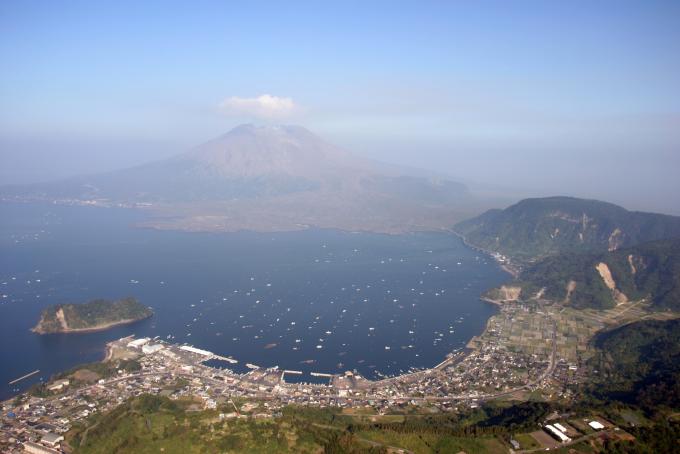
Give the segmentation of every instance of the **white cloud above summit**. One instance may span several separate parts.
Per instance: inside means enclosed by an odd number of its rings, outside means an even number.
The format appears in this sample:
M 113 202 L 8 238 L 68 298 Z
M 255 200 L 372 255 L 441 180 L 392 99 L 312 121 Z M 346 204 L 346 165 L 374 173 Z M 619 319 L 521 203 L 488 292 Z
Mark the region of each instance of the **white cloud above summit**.
M 267 94 L 263 94 L 256 97 L 246 98 L 235 96 L 226 99 L 220 103 L 220 111 L 226 115 L 235 116 L 251 116 L 259 118 L 268 119 L 283 118 L 292 115 L 298 108 L 292 98 L 286 97 L 280 97 Z

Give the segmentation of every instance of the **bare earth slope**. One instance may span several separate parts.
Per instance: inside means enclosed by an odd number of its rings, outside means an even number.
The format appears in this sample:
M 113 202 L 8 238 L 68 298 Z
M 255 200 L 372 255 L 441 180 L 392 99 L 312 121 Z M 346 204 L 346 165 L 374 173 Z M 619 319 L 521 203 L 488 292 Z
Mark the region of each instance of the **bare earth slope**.
M 487 297 L 496 300 L 529 300 L 539 293 L 543 297 L 557 301 L 563 301 L 573 307 L 605 309 L 630 301 L 647 300 L 653 309 L 677 311 L 680 307 L 680 239 L 649 242 L 615 251 L 586 254 L 567 253 L 548 257 L 524 269 L 518 278 L 500 289 L 494 289 L 488 292 Z M 514 288 L 517 292 L 510 296 L 502 289 Z

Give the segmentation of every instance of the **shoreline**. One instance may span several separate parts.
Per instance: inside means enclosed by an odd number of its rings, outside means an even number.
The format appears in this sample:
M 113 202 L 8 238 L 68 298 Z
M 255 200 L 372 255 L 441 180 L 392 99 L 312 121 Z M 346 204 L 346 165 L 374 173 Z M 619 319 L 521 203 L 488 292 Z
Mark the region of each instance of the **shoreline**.
M 154 313 L 139 319 L 130 319 L 109 323 L 88 328 L 79 328 L 50 332 L 42 332 L 39 330 L 31 329 L 32 332 L 42 335 L 47 334 L 83 334 L 104 331 L 116 327 L 130 324 L 150 318 Z M 451 355 L 455 354 L 457 361 L 461 361 L 468 356 L 474 349 L 468 347 L 470 341 L 484 334 L 488 329 L 490 321 L 498 314 L 496 313 L 489 317 L 480 332 L 470 338 L 461 350 L 446 353 L 439 364 L 428 367 L 422 370 L 433 370 L 443 363 L 448 363 L 451 359 Z M 495 260 L 492 261 L 503 270 L 515 278 L 517 271 L 513 268 L 494 259 L 492 252 L 468 243 L 463 235 L 451 229 L 436 231 L 428 231 L 427 233 L 453 234 L 460 239 L 464 246 L 489 256 Z M 412 373 L 407 372 L 387 378 L 381 378 L 375 377 L 371 379 L 364 377 L 367 380 L 376 383 L 386 380 L 392 380 L 404 376 L 410 375 Z M 113 351 L 106 342 L 103 357 L 100 361 L 105 362 L 113 359 Z M 482 292 L 478 297 L 479 300 L 497 307 L 502 307 L 502 302 L 484 297 Z
M 494 256 L 495 252 L 488 250 L 470 243 L 466 240 L 465 236 L 458 232 L 452 229 L 446 230 L 453 234 L 462 240 L 463 244 L 468 247 L 472 249 L 483 253 L 491 257 L 497 263 L 499 267 L 509 274 L 515 279 L 519 278 L 520 270 L 519 266 L 513 266 L 512 264 L 500 262 L 496 260 Z
M 104 331 L 117 326 L 127 325 L 147 319 L 155 315 L 152 313 L 144 317 L 136 319 L 127 319 L 115 322 L 113 322 L 88 328 L 69 328 L 65 330 L 51 331 L 48 332 L 43 330 L 38 327 L 31 328 L 30 331 L 39 335 L 62 334 L 73 334 L 90 333 Z
M 503 301 L 501 300 L 496 300 L 482 296 L 480 296 L 479 300 L 499 307 L 503 306 Z

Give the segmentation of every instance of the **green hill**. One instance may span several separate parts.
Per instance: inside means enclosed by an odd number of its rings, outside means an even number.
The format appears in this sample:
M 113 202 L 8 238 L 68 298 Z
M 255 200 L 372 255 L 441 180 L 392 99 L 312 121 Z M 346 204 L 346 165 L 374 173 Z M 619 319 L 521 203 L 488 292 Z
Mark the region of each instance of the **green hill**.
M 271 418 L 259 420 L 221 420 L 216 411 L 187 411 L 192 401 L 173 401 L 167 398 L 145 395 L 141 395 L 124 403 L 108 413 L 96 416 L 89 428 L 75 426 L 68 436 L 69 444 L 75 447 L 77 453 L 174 453 L 237 452 L 249 453 L 270 452 L 292 452 L 307 453 L 322 452 L 326 442 L 325 431 L 306 424 L 298 424 L 294 417 Z
M 603 352 L 593 360 L 595 367 L 601 371 L 600 381 L 594 388 L 594 395 L 605 400 L 616 400 L 638 405 L 651 411 L 657 411 L 659 404 L 673 409 L 680 408 L 680 319 L 664 321 L 648 320 L 629 324 L 596 336 L 595 345 Z
M 255 418 L 248 414 L 223 420 L 218 414 L 232 412 L 232 405 L 225 404 L 217 409 L 196 411 L 196 401 L 189 398 L 174 400 L 159 396 L 141 395 L 128 400 L 109 412 L 95 414 L 75 425 L 65 437 L 75 453 L 190 453 L 298 453 L 369 454 L 404 452 L 425 453 L 447 453 L 466 452 L 471 454 L 504 453 L 508 451 L 502 439 L 509 438 L 509 431 L 536 430 L 552 407 L 546 403 L 486 404 L 475 410 L 464 410 L 458 413 L 428 413 L 383 415 L 346 413 L 338 408 L 308 408 L 296 406 L 287 406 L 267 417 Z
M 456 224 L 453 229 L 463 236 L 469 244 L 506 255 L 519 262 L 534 261 L 546 256 L 570 252 L 582 253 L 609 251 L 655 240 L 680 237 L 680 217 L 659 214 L 629 211 L 617 205 L 599 201 L 564 197 L 526 199 L 503 210 L 491 210 L 475 218 Z
M 98 299 L 82 304 L 62 304 L 49 306 L 42 311 L 40 321 L 32 330 L 38 334 L 58 333 L 67 333 L 100 330 L 150 317 L 153 313 L 151 309 L 141 304 L 134 298 L 129 297 L 115 301 Z
M 614 251 L 594 254 L 564 254 L 548 257 L 526 268 L 516 281 L 505 286 L 522 288 L 518 299 L 528 299 L 543 289 L 543 297 L 564 302 L 578 308 L 610 308 L 621 302 L 649 298 L 654 308 L 661 309 L 680 310 L 680 240 L 660 240 Z M 496 299 L 511 299 L 501 297 L 499 289 L 489 291 L 487 296 Z

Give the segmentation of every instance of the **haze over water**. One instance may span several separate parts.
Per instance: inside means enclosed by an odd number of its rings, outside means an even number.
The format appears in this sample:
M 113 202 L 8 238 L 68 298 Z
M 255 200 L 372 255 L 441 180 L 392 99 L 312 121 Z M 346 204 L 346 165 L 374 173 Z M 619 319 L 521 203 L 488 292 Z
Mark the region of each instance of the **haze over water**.
M 422 233 L 405 235 L 384 235 L 323 230 L 277 233 L 243 233 L 215 234 L 149 230 L 132 227 L 145 217 L 141 211 L 25 204 L 1 204 L 0 209 L 0 375 L 0 397 L 5 398 L 13 393 L 8 381 L 39 368 L 41 373 L 21 383 L 22 387 L 80 363 L 101 360 L 105 342 L 128 335 L 160 337 L 173 342 L 190 344 L 239 360 L 238 371 L 246 362 L 295 370 L 335 373 L 353 369 L 370 378 L 396 374 L 414 367 L 430 367 L 441 361 L 447 353 L 463 347 L 472 336 L 480 333 L 495 307 L 479 301 L 480 294 L 508 277 L 493 261 L 464 246 L 458 238 L 449 234 Z M 87 301 L 96 298 L 118 298 L 132 295 L 155 310 L 154 318 L 98 333 L 40 336 L 28 331 L 38 320 L 41 309 L 50 304 Z

